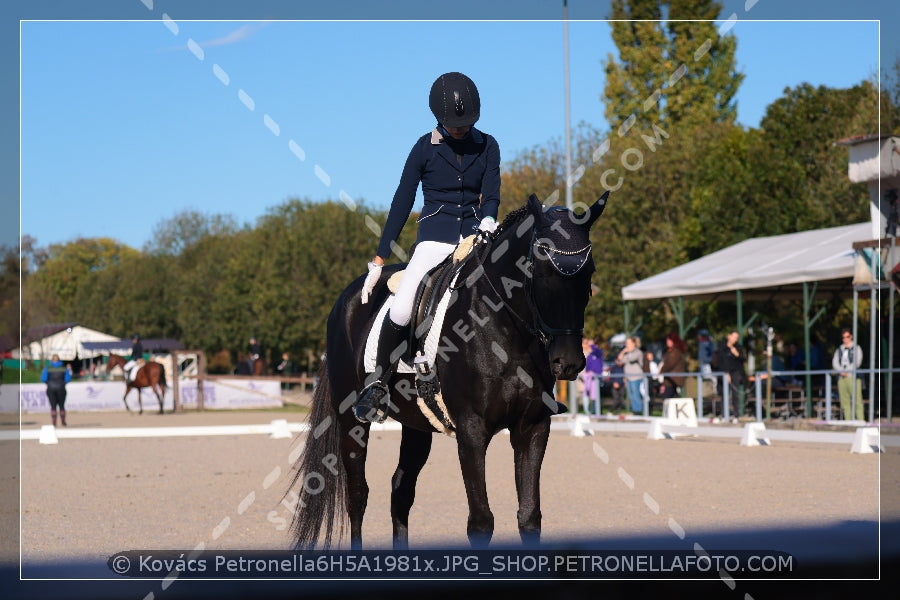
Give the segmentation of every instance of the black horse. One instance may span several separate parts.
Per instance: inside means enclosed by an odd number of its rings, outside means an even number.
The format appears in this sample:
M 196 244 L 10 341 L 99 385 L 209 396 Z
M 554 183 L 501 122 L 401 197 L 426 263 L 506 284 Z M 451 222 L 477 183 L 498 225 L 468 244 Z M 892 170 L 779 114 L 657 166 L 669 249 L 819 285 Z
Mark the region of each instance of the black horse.
M 585 308 L 591 293 L 590 282 L 594 267 L 588 230 L 605 208 L 608 192 L 582 214 L 560 207 L 545 209 L 533 194 L 525 206 L 509 214 L 494 234 L 474 245 L 472 257 L 463 264 L 454 284 L 453 300 L 446 309 L 441 345 L 434 362 L 450 427 L 442 432 L 455 435 L 469 507 L 467 534 L 474 548 L 489 545 L 495 522 L 488 503 L 485 478 L 486 451 L 491 438 L 505 428 L 510 431 L 518 502 L 517 523 L 524 544 L 540 542 L 541 518 L 539 484 L 541 466 L 549 436 L 551 415 L 558 411 L 554 393 L 556 379 L 573 380 L 586 364 L 581 346 Z M 363 349 L 380 307 L 390 294 L 384 281 L 400 267 L 386 268 L 368 304 L 361 304 L 360 293 L 364 277 L 357 278 L 339 297 L 328 318 L 326 360 L 322 361 L 309 420 L 310 430 L 292 484 L 299 487 L 299 502 L 292 526 L 297 548 L 331 547 L 336 529 L 339 542 L 349 516 L 351 549 L 362 548 L 361 528 L 368 497 L 365 468 L 370 425 L 357 422 L 352 408 L 366 379 Z M 416 480 L 430 453 L 433 433 L 441 430 L 421 411 L 412 375 L 400 373 L 392 376 L 389 415 L 403 425 L 399 461 L 392 479 L 391 508 L 394 548 L 408 548 L 408 517 L 414 500 Z

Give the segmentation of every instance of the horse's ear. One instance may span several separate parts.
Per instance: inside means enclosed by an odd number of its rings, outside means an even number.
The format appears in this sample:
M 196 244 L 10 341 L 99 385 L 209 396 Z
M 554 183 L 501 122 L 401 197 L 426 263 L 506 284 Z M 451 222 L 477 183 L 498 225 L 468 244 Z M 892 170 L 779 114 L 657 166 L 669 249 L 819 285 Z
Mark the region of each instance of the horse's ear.
M 590 215 L 585 224 L 588 229 L 592 226 L 594 222 L 604 211 L 610 191 L 608 189 L 590 208 Z
M 538 198 L 535 194 L 531 194 L 528 199 L 528 203 L 527 203 L 529 210 L 534 217 L 539 220 L 543 217 L 544 212 L 542 204 Z

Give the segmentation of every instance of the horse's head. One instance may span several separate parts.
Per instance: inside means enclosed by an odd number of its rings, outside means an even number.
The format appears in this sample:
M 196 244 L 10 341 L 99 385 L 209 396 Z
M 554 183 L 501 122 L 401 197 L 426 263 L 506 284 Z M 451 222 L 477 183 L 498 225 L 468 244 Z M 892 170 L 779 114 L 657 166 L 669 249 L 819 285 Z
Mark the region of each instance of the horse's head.
M 595 269 L 591 251 L 590 228 L 604 210 L 609 191 L 583 213 L 577 214 L 563 207 L 554 207 L 545 210 L 536 196 L 532 195 L 528 202 L 529 211 L 534 218 L 533 237 L 529 256 L 533 271 L 530 280 L 531 289 L 527 295 L 536 324 L 537 333 L 548 349 L 551 371 L 557 379 L 574 380 L 586 364 L 581 345 L 584 327 L 584 312 L 591 293 L 591 277 Z
M 110 353 L 109 358 L 105 366 L 105 372 L 108 376 L 114 367 L 118 366 L 123 366 L 126 362 L 120 356 Z

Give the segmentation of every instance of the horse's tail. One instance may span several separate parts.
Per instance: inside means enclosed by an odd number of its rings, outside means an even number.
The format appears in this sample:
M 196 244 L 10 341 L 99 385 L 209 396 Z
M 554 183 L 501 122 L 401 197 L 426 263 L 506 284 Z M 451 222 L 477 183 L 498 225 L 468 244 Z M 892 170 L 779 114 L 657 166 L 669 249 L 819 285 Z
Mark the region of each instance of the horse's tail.
M 316 387 L 313 394 L 311 411 L 307 420 L 309 428 L 304 449 L 294 466 L 295 472 L 289 491 L 299 487 L 297 507 L 293 514 L 292 527 L 298 549 L 311 549 L 316 546 L 320 533 L 324 529 L 323 547 L 327 549 L 331 547 L 334 533 L 337 528 L 337 541 L 342 538 L 346 522 L 346 474 L 340 456 L 340 427 L 332 402 L 326 359 L 323 358 L 319 367 Z
M 159 365 L 161 366 L 160 371 L 160 384 L 163 390 L 167 389 L 166 371 L 165 367 L 163 365 Z

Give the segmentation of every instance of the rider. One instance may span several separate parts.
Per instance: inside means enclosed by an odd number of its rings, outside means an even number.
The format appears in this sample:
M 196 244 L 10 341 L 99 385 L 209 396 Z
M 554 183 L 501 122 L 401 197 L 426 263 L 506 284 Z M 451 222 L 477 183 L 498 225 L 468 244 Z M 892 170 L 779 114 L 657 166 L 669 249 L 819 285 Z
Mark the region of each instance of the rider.
M 126 374 L 126 378 L 132 382 L 135 378 L 138 370 L 144 360 L 143 355 L 143 348 L 139 336 L 136 332 L 132 337 L 132 342 L 131 355 L 128 361 L 123 368 Z
M 251 336 L 249 339 L 248 352 L 248 361 L 250 368 L 251 375 L 254 371 L 253 367 L 255 363 L 255 361 L 259 359 L 261 355 L 261 348 L 255 336 Z
M 416 290 L 425 274 L 449 256 L 459 242 L 477 230 L 493 233 L 497 226 L 496 219 L 500 202 L 500 147 L 493 137 L 473 127 L 480 115 L 480 98 L 474 82 L 461 72 L 449 72 L 438 77 L 432 85 L 429 96 L 429 106 L 437 121 L 436 127 L 415 143 L 405 163 L 375 256 L 368 264 L 368 273 L 362 289 L 362 304 L 366 303 L 381 275 L 382 268 L 412 209 L 420 181 L 425 201 L 420 216 L 416 244 L 380 333 L 376 357 L 375 380 L 361 391 L 355 410 L 356 418 L 362 422 L 377 420 L 377 407 L 386 402 L 389 392 L 387 384 L 400 357 L 390 355 L 403 341 L 407 332 Z

